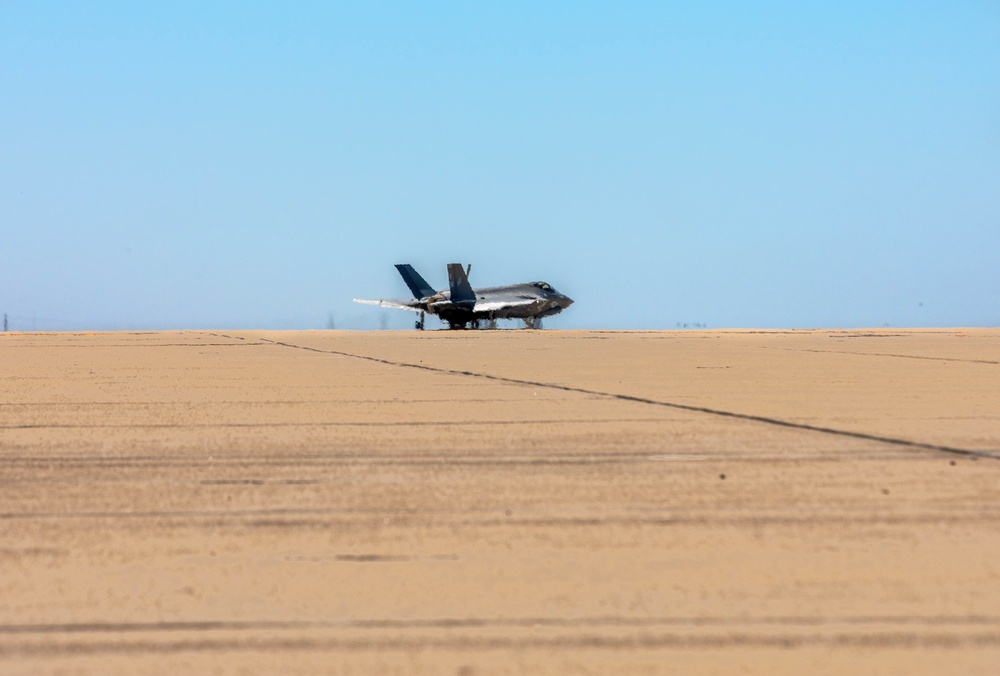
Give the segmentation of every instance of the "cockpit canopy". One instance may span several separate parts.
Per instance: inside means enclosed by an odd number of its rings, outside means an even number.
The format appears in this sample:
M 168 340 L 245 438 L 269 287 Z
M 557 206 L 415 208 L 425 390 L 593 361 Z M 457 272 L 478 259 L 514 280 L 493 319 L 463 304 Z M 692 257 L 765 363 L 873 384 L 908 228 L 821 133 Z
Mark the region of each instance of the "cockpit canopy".
M 532 282 L 531 285 L 543 291 L 550 293 L 555 293 L 555 290 L 548 284 L 544 282 Z

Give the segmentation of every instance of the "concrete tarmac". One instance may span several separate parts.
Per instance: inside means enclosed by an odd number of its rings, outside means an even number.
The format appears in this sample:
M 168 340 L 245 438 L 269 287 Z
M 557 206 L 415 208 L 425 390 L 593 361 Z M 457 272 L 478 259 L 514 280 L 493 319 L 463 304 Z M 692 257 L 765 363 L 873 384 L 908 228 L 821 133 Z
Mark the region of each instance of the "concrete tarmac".
M 903 330 L 856 331 L 494 332 L 207 332 L 0 334 L 0 673 L 277 673 L 500 674 L 537 673 L 997 674 L 1000 670 L 1000 329 Z

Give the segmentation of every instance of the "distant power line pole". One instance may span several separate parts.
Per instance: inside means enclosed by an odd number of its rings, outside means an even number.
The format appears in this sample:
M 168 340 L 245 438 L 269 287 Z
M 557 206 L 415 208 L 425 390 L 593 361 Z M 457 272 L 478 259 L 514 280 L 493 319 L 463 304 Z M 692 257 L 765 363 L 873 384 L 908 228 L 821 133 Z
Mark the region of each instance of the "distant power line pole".
M 6 332 L 8 331 L 8 317 L 6 313 L 4 313 L 3 326 L 3 331 Z

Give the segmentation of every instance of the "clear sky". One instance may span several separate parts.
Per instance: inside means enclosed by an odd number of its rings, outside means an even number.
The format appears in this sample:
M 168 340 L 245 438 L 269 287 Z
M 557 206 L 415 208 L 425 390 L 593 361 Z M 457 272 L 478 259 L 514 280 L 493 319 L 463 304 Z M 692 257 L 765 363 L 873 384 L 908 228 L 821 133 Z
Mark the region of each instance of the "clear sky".
M 327 328 L 409 327 L 412 314 L 352 304 L 351 298 L 409 295 L 391 264 L 410 261 L 434 286 L 445 287 L 447 262 L 471 263 L 474 286 L 544 279 L 577 301 L 566 313 L 545 323 L 551 328 L 820 327 L 1000 325 L 1000 4 L 996 0 L 869 2 L 353 2 L 62 2 L 0 1 L 0 306 L 14 329 Z

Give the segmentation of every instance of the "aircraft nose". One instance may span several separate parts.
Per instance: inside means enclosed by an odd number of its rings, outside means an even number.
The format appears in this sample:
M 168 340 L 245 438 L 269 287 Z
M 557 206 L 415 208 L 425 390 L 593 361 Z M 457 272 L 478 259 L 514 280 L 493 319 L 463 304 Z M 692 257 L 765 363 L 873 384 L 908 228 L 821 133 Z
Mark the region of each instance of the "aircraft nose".
M 569 307 L 574 301 L 569 297 L 559 293 L 558 300 L 560 307 L 564 309 Z

